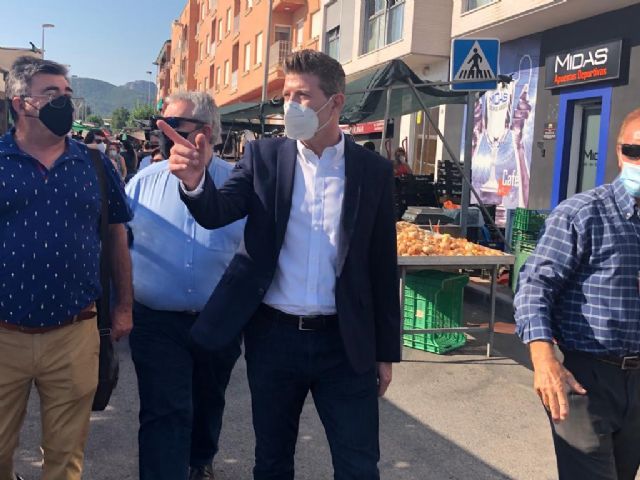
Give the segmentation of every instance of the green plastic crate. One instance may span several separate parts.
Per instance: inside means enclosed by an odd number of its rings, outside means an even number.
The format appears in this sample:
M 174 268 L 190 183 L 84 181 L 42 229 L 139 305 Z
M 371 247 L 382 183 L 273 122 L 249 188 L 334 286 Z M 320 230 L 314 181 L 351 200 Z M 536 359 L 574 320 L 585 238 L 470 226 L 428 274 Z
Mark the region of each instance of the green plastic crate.
M 462 327 L 463 293 L 464 288 L 468 281 L 468 276 L 439 271 L 427 270 L 406 275 L 404 291 L 404 329 L 441 328 Z M 466 343 L 466 336 L 461 332 L 432 334 L 404 334 L 403 339 L 404 345 L 413 348 L 439 354 L 445 353 L 462 346 Z
M 521 208 L 516 208 L 513 223 L 513 227 L 514 231 L 519 231 L 537 234 L 541 230 L 548 215 L 548 212 L 544 211 Z
M 515 259 L 514 264 L 512 268 L 511 279 L 511 287 L 513 292 L 516 291 L 518 279 L 520 271 L 524 265 L 531 254 L 533 250 L 523 250 L 515 252 Z

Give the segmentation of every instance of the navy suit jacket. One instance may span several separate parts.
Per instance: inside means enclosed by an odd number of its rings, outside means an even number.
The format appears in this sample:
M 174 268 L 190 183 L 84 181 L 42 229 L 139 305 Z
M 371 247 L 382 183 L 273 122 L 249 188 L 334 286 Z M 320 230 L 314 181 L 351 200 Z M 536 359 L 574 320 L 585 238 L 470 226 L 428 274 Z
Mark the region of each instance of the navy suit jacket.
M 219 228 L 246 216 L 247 220 L 242 244 L 191 330 L 192 340 L 199 346 L 208 350 L 218 350 L 238 335 L 259 307 L 274 277 L 290 214 L 297 150 L 296 141 L 284 138 L 257 140 L 246 145 L 244 155 L 225 184 L 218 191 L 207 172 L 202 195 L 194 198 L 181 194 L 182 199 L 197 222 L 207 229 Z M 375 362 L 400 362 L 400 314 L 395 221 L 393 198 L 393 172 L 392 163 L 350 141 L 345 141 L 345 189 L 339 235 L 336 275 L 335 297 L 340 331 L 349 361 L 357 372 L 363 372 L 375 366 Z

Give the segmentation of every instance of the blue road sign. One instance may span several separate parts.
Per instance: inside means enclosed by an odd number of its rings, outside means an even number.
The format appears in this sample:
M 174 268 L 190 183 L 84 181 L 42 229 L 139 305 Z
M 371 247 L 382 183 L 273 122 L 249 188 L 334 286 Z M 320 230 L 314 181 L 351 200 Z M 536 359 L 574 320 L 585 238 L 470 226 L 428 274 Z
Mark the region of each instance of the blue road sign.
M 463 82 L 451 84 L 451 89 L 459 91 L 492 90 L 497 87 L 498 64 L 500 43 L 498 39 L 463 38 L 465 39 L 452 39 L 451 55 L 450 82 Z

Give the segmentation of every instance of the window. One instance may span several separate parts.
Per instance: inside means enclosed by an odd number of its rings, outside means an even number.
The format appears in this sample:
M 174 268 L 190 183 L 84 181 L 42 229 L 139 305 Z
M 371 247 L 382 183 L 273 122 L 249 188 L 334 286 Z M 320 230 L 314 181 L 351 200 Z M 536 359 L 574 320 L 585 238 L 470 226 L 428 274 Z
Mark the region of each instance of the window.
M 216 89 L 219 89 L 221 82 L 221 68 L 219 65 L 216 69 Z
M 230 76 L 230 64 L 228 60 L 226 60 L 224 64 L 224 84 L 227 85 L 229 84 Z
M 255 64 L 257 65 L 262 63 L 263 55 L 263 36 L 262 32 L 261 32 L 256 35 L 255 60 Z
M 201 6 L 201 13 L 200 20 L 204 19 L 205 15 L 206 17 L 207 9 L 207 3 L 203 1 L 203 2 Z
M 212 88 L 214 87 L 215 71 L 215 66 L 212 64 L 209 69 L 209 78 L 208 76 L 209 82 L 207 86 L 208 88 Z
M 299 20 L 296 24 L 295 30 L 296 34 L 295 42 L 298 47 L 302 46 L 303 44 L 304 24 L 304 20 Z
M 253 0 L 246 0 L 246 9 L 248 10 L 252 8 L 253 6 Z
M 339 26 L 327 32 L 326 39 L 326 46 L 325 50 L 328 55 L 337 60 L 339 60 L 339 46 L 340 28 Z
M 498 1 L 499 0 L 462 0 L 462 13 L 467 12 Z
M 208 89 L 209 87 L 209 77 L 205 77 L 204 80 L 203 84 L 205 89 Z
M 315 39 L 315 38 L 319 38 L 321 30 L 322 24 L 322 20 L 320 15 L 320 11 L 316 11 L 318 12 L 313 13 L 311 17 L 311 37 Z
M 209 10 L 212 11 L 217 7 L 217 0 L 209 0 Z
M 218 22 L 218 40 L 219 42 L 222 41 L 223 37 L 223 20 L 221 17 Z
M 365 16 L 364 37 L 362 53 L 367 53 L 381 48 L 402 38 L 405 0 L 365 0 Z
M 230 8 L 227 9 L 226 18 L 226 31 L 228 34 L 231 30 L 233 16 L 232 18 L 232 9 Z
M 211 51 L 211 47 L 210 36 L 211 35 L 207 34 L 205 43 L 207 55 L 210 55 Z
M 251 63 L 251 45 L 250 43 L 246 43 L 244 47 L 244 71 L 246 72 L 250 71 Z

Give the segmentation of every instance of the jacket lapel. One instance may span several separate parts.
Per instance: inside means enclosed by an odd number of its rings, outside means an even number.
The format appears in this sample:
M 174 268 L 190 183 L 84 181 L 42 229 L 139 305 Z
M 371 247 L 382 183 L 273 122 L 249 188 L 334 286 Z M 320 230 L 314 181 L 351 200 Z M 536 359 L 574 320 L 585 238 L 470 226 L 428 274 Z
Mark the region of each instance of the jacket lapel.
M 283 243 L 291 208 L 293 185 L 297 152 L 297 146 L 296 141 L 291 140 L 287 140 L 279 147 L 276 163 L 275 219 L 276 249 L 278 253 Z
M 341 218 L 337 261 L 336 276 L 339 277 L 342 271 L 347 256 L 358 214 L 360 202 L 361 190 L 364 165 L 362 160 L 358 158 L 351 142 L 345 139 L 345 188 Z

